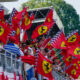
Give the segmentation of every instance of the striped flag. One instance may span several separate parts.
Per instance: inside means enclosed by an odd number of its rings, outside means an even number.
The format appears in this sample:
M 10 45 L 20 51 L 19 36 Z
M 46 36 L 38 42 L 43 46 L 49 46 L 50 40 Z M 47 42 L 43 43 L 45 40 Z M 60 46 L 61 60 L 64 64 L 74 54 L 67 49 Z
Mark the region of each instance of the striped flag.
M 53 37 L 50 42 L 50 43 L 54 48 L 61 49 L 67 49 L 68 45 L 67 41 L 65 40 L 65 36 L 63 32 L 64 31 L 58 31 L 56 35 L 54 36 Z
M 14 15 L 18 12 L 14 7 L 11 14 L 12 15 L 10 15 L 8 20 L 11 24 L 12 26 L 12 19 Z

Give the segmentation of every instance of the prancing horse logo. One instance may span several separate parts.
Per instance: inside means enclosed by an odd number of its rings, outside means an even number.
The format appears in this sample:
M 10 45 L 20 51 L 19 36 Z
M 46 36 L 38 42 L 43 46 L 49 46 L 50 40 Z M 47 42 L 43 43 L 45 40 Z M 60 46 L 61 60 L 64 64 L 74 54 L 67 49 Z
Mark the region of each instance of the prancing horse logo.
M 49 62 L 45 61 L 44 60 L 42 64 L 43 70 L 45 73 L 49 73 L 51 70 L 51 64 Z
M 41 26 L 38 30 L 39 35 L 41 35 L 47 32 L 47 28 L 48 30 L 47 26 Z

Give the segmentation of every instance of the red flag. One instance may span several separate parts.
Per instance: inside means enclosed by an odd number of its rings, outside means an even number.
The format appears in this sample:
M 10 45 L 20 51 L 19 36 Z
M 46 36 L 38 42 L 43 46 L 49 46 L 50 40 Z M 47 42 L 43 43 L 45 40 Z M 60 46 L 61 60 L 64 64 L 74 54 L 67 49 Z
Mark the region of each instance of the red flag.
M 8 35 L 11 36 L 12 36 L 16 39 L 15 44 L 19 45 L 20 43 L 20 32 L 18 28 L 16 29 L 18 30 L 14 30 L 12 29 L 10 34 Z
M 45 22 L 43 23 L 46 24 L 51 24 L 53 20 L 53 9 L 51 9 L 47 17 L 46 18 Z
M 19 80 L 23 80 L 23 78 L 21 74 L 19 74 Z
M 48 15 L 45 21 L 42 25 L 37 26 L 37 27 L 33 32 L 31 38 L 33 39 L 39 37 L 41 35 L 43 35 L 47 33 L 48 30 L 49 32 L 49 29 L 53 26 L 54 22 L 52 18 L 53 18 L 53 11 L 51 10 Z
M 71 46 L 71 47 L 67 49 L 67 53 L 72 55 L 78 58 L 80 58 L 80 45 L 78 44 L 79 45 Z
M 24 17 L 22 21 L 21 28 L 25 30 L 29 30 L 32 24 L 32 20 L 34 20 L 34 15 L 33 14 L 30 16 L 29 16 L 27 11 L 26 10 Z
M 14 25 L 19 24 L 20 20 L 21 20 L 23 15 L 27 8 L 25 8 L 20 12 L 15 12 L 17 13 L 13 16 L 12 21 L 13 25 L 16 26 Z
M 0 80 L 5 80 L 4 72 L 3 71 L 3 67 L 0 67 Z
M 74 31 L 67 36 L 66 39 L 69 45 L 72 46 L 73 45 L 74 47 L 75 44 L 79 44 L 79 39 L 80 41 L 79 37 L 78 30 L 76 30 Z
M 50 71 L 52 71 L 51 67 L 52 61 L 51 61 L 43 56 L 39 51 L 38 57 L 37 66 L 37 70 L 39 73 L 40 74 L 44 76 L 50 78 L 48 79 L 53 79 L 52 72 Z
M 27 56 L 22 56 L 21 59 L 22 61 L 28 63 L 32 65 L 35 65 L 35 57 L 31 55 Z
M 40 46 L 45 47 L 47 44 L 51 39 L 52 38 L 47 38 L 49 39 L 45 38 L 41 44 Z
M 23 42 L 24 42 L 28 39 L 27 32 L 25 30 L 23 37 Z
M 67 41 L 65 40 L 65 36 L 63 32 L 64 31 L 58 31 L 56 35 L 54 36 L 53 37 L 50 42 L 50 43 L 54 48 L 61 49 L 67 49 L 68 47 Z
M 6 43 L 8 36 L 10 32 L 10 29 L 4 24 L 0 21 L 0 40 L 4 43 Z
M 14 80 L 17 80 L 16 73 L 15 71 L 14 74 Z
M 7 75 L 6 74 L 6 79 L 4 80 L 9 80 Z
M 4 10 L 1 10 L 0 13 L 0 21 L 5 21 L 4 16 Z
M 39 37 L 41 35 L 43 35 L 47 33 L 48 30 L 49 32 L 49 29 L 53 26 L 54 22 L 51 22 L 53 23 L 46 25 L 48 24 L 43 24 L 38 26 L 33 32 L 31 38 L 33 39 Z
M 69 69 L 66 70 L 67 73 L 75 79 L 77 79 L 79 76 L 79 71 L 77 70 L 77 66 L 76 68 L 72 63 L 72 66 L 68 65 L 71 66 L 67 68 Z

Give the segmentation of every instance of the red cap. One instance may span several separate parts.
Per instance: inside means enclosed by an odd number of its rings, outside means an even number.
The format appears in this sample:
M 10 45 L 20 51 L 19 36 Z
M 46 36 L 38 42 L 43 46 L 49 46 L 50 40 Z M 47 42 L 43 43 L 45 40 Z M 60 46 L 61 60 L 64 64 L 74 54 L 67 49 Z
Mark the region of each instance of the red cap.
M 16 40 L 15 37 L 11 36 L 10 38 L 9 36 L 9 40 L 13 42 L 17 41 Z

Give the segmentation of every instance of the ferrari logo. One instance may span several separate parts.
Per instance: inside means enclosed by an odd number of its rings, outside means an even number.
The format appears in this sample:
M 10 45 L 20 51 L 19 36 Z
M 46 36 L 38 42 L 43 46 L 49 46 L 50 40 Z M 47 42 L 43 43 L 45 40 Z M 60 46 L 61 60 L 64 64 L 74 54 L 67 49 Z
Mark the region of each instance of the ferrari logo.
M 66 61 L 71 62 L 72 59 L 70 55 L 66 60 Z
M 17 35 L 19 35 L 20 31 L 19 27 L 18 29 L 17 27 Z
M 80 53 L 80 48 L 78 46 L 74 51 L 75 56 L 76 55 L 79 55 Z
M 1 37 L 4 32 L 4 28 L 3 30 L 2 26 L 0 26 L 0 35 Z
M 77 70 L 78 68 L 77 63 L 76 65 L 74 62 L 73 67 L 74 65 Z
M 41 26 L 38 30 L 39 35 L 41 35 L 45 33 L 46 31 L 47 33 L 47 26 Z
M 68 40 L 69 44 L 71 42 L 75 42 L 77 37 L 75 36 L 77 35 L 75 35 L 71 36 Z
M 51 64 L 49 62 L 45 61 L 44 60 L 42 64 L 43 68 L 43 69 L 45 73 L 49 73 L 51 70 Z
M 31 21 L 30 20 L 26 15 L 25 17 L 25 26 L 29 25 Z
M 78 61 L 79 67 L 80 65 L 80 61 Z
M 66 47 L 66 45 L 64 41 L 61 43 L 61 47 Z
M 51 45 L 48 41 L 48 46 L 50 46 Z
M 76 70 L 74 68 L 71 72 L 72 75 L 76 75 Z

